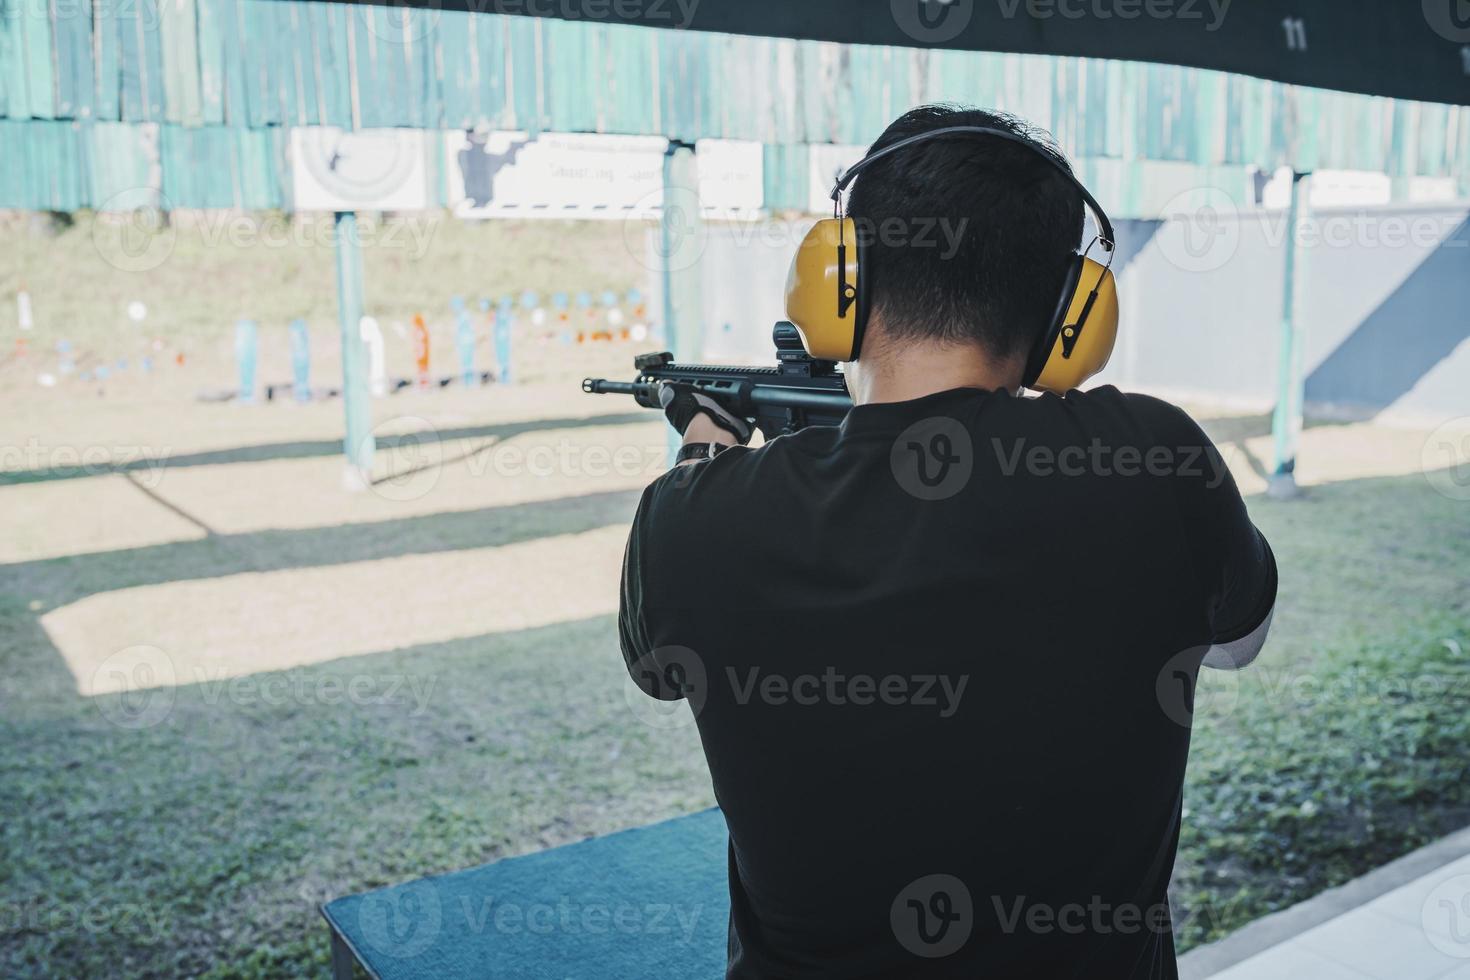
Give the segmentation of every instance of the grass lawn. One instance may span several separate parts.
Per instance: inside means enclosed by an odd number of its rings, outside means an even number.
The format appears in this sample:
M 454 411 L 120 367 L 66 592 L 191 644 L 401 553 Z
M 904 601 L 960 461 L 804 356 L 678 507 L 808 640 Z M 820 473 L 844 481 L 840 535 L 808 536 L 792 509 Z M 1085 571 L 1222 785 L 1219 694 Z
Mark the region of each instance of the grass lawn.
M 1251 512 L 1276 549 L 1282 583 L 1271 637 L 1258 663 L 1238 675 L 1207 671 L 1201 677 L 1185 800 L 1186 814 L 1172 894 L 1182 947 L 1214 939 L 1267 912 L 1288 906 L 1470 823 L 1470 506 L 1435 495 L 1418 476 L 1350 481 L 1317 487 L 1306 501 L 1281 503 L 1251 497 Z

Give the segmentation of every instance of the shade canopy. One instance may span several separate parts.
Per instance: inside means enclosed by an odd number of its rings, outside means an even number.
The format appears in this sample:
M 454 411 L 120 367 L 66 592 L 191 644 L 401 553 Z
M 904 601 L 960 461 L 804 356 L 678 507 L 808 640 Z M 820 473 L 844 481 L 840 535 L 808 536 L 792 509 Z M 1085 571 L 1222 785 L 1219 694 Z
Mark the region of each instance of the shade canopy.
M 1312 87 L 1406 99 L 1461 104 L 1470 103 L 1470 18 L 1463 0 L 1296 0 L 1288 5 L 1262 0 L 827 0 L 377 0 L 399 7 L 464 10 L 673 29 L 872 45 L 1038 54 L 1150 62 L 1219 70 Z

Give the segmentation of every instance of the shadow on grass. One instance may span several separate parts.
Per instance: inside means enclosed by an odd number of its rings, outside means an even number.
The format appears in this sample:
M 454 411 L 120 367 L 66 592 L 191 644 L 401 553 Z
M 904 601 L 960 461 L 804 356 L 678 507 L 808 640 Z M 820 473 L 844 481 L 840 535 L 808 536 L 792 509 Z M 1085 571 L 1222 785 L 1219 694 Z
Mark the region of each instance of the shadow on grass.
M 42 469 L 0 472 L 0 486 L 67 480 L 107 473 L 151 472 L 159 465 L 170 468 L 337 456 L 343 453 L 343 439 L 329 439 L 271 443 L 165 456 L 161 460 L 141 459 L 122 464 L 101 467 L 75 466 L 51 467 Z M 651 421 L 655 417 L 648 412 L 571 418 L 547 419 L 441 429 L 434 433 L 440 441 L 482 438 L 504 439 L 530 432 L 603 425 L 620 425 Z M 378 435 L 376 444 L 383 449 L 394 449 L 401 445 L 418 446 L 423 434 Z
M 245 573 L 314 567 L 405 556 L 503 546 L 627 523 L 636 508 L 640 490 L 606 492 L 382 521 L 302 529 L 275 529 L 213 536 L 192 540 L 0 565 L 0 709 L 7 711 L 77 696 L 75 680 L 39 620 L 44 613 L 102 592 Z
M 272 529 L 211 536 L 192 540 L 0 565 L 0 588 L 38 598 L 49 607 L 64 605 L 91 594 L 139 586 L 217 577 L 239 573 L 313 567 L 422 554 L 501 546 L 629 522 L 636 508 L 640 490 L 613 491 L 380 521 L 297 529 Z

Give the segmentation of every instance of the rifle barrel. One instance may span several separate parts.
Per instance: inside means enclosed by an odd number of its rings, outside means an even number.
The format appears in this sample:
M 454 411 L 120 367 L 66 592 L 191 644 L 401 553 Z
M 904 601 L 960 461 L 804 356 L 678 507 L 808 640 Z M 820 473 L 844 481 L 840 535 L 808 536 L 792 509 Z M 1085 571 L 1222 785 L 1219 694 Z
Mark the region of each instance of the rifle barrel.
M 640 389 L 647 386 L 636 383 L 614 381 L 598 378 L 586 378 L 582 383 L 582 390 L 587 393 L 604 394 L 618 394 L 635 395 L 639 393 Z

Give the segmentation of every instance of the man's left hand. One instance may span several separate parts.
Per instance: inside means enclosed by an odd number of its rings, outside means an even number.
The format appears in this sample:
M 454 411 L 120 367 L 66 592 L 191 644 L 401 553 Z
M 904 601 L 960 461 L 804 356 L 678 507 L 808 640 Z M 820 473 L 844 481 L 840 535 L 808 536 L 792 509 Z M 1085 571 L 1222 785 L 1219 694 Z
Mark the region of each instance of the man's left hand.
M 662 382 L 659 391 L 659 399 L 669 422 L 681 435 L 685 435 L 696 418 L 704 416 L 717 427 L 732 436 L 739 445 L 749 444 L 753 431 L 750 422 L 729 412 L 714 399 L 701 393 L 694 385 L 684 382 Z

